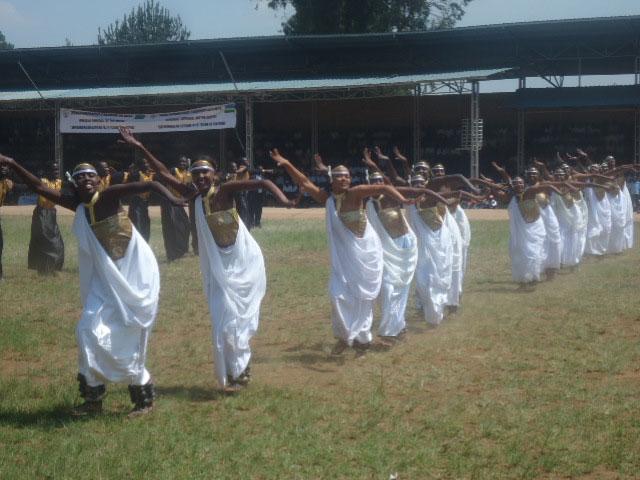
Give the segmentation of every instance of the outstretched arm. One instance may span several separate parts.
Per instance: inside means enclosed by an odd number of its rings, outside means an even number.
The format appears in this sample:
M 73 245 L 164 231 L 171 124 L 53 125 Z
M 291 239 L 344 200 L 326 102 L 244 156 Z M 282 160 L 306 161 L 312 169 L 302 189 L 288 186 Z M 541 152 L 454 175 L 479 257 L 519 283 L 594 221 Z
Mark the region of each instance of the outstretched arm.
M 122 138 L 118 143 L 130 146 L 139 150 L 145 157 L 148 160 L 151 167 L 162 181 L 184 195 L 189 196 L 192 192 L 190 188 L 174 176 L 170 172 L 165 165 L 161 162 L 152 154 L 146 148 L 141 142 L 134 137 L 129 129 L 125 127 L 119 127 Z
M 430 181 L 429 186 L 432 188 L 440 188 L 444 186 L 469 188 L 468 189 L 478 195 L 481 191 L 474 187 L 466 177 L 460 174 L 453 174 L 444 176 L 432 178 Z
M 108 201 L 118 201 L 126 196 L 144 193 L 151 191 L 155 192 L 166 198 L 175 206 L 186 206 L 188 202 L 191 198 L 180 198 L 176 197 L 163 185 L 155 181 L 149 182 L 135 182 L 110 186 L 103 191 L 101 195 L 102 199 Z M 190 196 L 197 195 L 197 191 L 192 191 Z
M 315 199 L 318 203 L 324 204 L 330 195 L 326 191 L 322 190 L 314 184 L 288 160 L 281 156 L 278 150 L 276 149 L 270 151 L 270 156 L 278 166 L 285 168 L 295 183 L 302 189 L 309 193 L 311 197 Z M 322 163 L 321 166 L 325 166 Z
M 360 202 L 364 199 L 371 196 L 383 194 L 388 196 L 397 201 L 406 205 L 411 205 L 416 203 L 423 197 L 418 197 L 410 199 L 405 198 L 393 185 L 359 185 L 350 189 L 347 199 L 351 204 Z M 419 192 L 424 194 L 427 192 Z
M 274 183 L 269 180 L 263 179 L 254 179 L 252 180 L 234 181 L 223 184 L 220 188 L 217 195 L 216 202 L 220 199 L 221 203 L 228 201 L 229 197 L 233 196 L 236 192 L 263 189 L 268 190 L 280 203 L 288 208 L 294 207 L 300 202 L 301 194 L 294 200 L 289 200 L 279 188 Z
M 70 197 L 62 195 L 61 191 L 50 188 L 43 183 L 40 179 L 28 171 L 12 158 L 0 154 L 0 165 L 6 165 L 13 170 L 16 175 L 21 178 L 24 183 L 35 193 L 63 207 L 71 210 L 75 210 L 79 204 L 78 201 Z
M 427 188 L 407 187 L 401 187 L 395 187 L 399 192 L 408 198 L 422 197 L 423 196 L 431 199 L 436 202 L 443 203 L 447 203 L 447 198 L 445 193 L 441 194 L 437 193 L 432 190 Z

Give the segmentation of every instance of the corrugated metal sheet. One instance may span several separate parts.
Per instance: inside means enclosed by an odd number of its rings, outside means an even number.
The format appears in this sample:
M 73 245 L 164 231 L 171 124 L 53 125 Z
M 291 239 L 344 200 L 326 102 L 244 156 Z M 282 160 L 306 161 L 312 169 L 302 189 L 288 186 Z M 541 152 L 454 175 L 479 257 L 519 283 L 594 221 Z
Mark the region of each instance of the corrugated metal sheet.
M 308 79 L 250 82 L 237 82 L 237 88 L 243 93 L 282 91 L 359 88 L 366 87 L 404 85 L 442 81 L 465 80 L 481 80 L 502 73 L 506 69 L 490 69 L 469 71 L 389 76 L 385 77 L 364 77 Z M 198 93 L 232 93 L 236 91 L 233 83 L 212 83 L 202 84 L 139 86 L 45 90 L 41 91 L 46 100 L 60 100 L 94 98 L 137 97 L 142 96 L 191 94 Z M 0 92 L 0 102 L 23 101 L 40 99 L 38 92 L 31 90 L 25 91 L 10 91 Z

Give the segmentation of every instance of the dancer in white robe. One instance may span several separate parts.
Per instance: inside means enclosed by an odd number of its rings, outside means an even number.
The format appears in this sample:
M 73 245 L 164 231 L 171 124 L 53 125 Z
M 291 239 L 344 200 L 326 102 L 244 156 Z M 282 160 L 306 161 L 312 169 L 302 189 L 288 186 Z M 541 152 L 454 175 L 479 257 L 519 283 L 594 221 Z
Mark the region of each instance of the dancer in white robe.
M 383 195 L 378 197 L 371 197 L 367 203 L 367 217 L 380 239 L 382 244 L 384 265 L 382 286 L 379 298 L 381 307 L 381 320 L 378 334 L 381 338 L 381 342 L 387 346 L 392 346 L 397 339 L 398 335 L 406 330 L 405 312 L 411 283 L 416 268 L 418 257 L 417 240 L 415 235 L 407 223 L 401 211 L 402 204 Z M 440 201 L 447 201 L 434 192 L 421 188 L 396 187 L 399 192 L 406 196 L 425 194 L 430 197 Z M 377 165 L 373 163 L 369 164 L 377 171 L 370 176 L 370 184 L 379 185 L 391 182 L 379 169 Z M 365 159 L 369 154 L 367 148 L 364 152 Z
M 267 180 L 248 180 L 227 182 L 218 187 L 214 183 L 216 172 L 213 160 L 202 159 L 193 163 L 190 170 L 193 182 L 199 195 L 195 200 L 196 225 L 204 293 L 208 301 L 213 335 L 215 376 L 227 394 L 237 392 L 251 381 L 250 361 L 251 357 L 250 342 L 258 327 L 260 306 L 266 290 L 266 280 L 263 256 L 259 247 L 242 222 L 235 207 L 234 196 L 240 191 L 266 189 L 287 207 L 295 206 L 298 201 L 289 201 L 273 183 Z M 186 196 L 194 193 L 191 188 L 180 181 L 125 128 L 120 128 L 123 142 L 139 150 L 152 166 L 158 178 L 175 190 Z
M 617 168 L 615 158 L 610 155 L 606 157 L 605 162 L 607 165 L 607 175 L 613 176 L 620 190 L 621 198 L 618 200 L 622 203 L 624 211 L 624 223 L 621 246 L 622 251 L 633 247 L 634 233 L 634 215 L 633 202 L 627 186 L 626 176 L 630 171 L 637 170 L 637 165 L 622 165 Z M 612 246 L 614 250 L 618 250 L 618 243 L 614 242 Z M 612 208 L 617 209 L 617 206 Z
M 411 282 L 414 276 L 417 260 L 417 241 L 415 235 L 406 222 L 402 214 L 400 205 L 395 202 L 389 207 L 381 202 L 386 199 L 378 197 L 369 199 L 366 205 L 367 218 L 380 239 L 383 256 L 383 274 L 380 295 L 381 317 L 378 335 L 391 347 L 397 338 L 406 328 L 405 313 Z M 373 174 L 370 179 L 371 184 L 384 184 L 384 177 L 380 174 Z
M 589 210 L 587 226 L 587 236 L 585 246 L 585 254 L 601 256 L 605 254 L 611 227 L 611 214 L 606 192 L 600 189 L 589 189 L 585 191 L 586 199 L 589 205 Z
M 510 224 L 509 255 L 511 262 L 512 277 L 515 283 L 519 283 L 521 290 L 536 284 L 540 279 L 540 275 L 543 269 L 544 256 L 543 251 L 547 236 L 544 222 L 540 214 L 540 208 L 535 198 L 538 193 L 550 191 L 554 193 L 560 193 L 559 189 L 548 183 L 539 183 L 526 189 L 523 178 L 517 177 L 511 180 L 512 189 L 505 191 L 497 186 L 491 187 L 499 200 L 504 203 L 508 203 L 508 211 Z
M 76 329 L 80 391 L 85 402 L 71 410 L 73 415 L 87 415 L 101 412 L 106 382 L 125 382 L 129 384 L 129 390 L 134 407 L 131 416 L 137 416 L 153 410 L 154 386 L 145 364 L 147 345 L 157 311 L 160 282 L 157 262 L 149 246 L 135 229 L 123 211 L 120 200 L 124 196 L 156 191 L 177 205 L 184 205 L 184 201 L 174 198 L 166 188 L 155 182 L 140 182 L 111 186 L 99 192 L 100 180 L 94 167 L 88 164 L 80 164 L 74 170 L 72 178 L 75 182 L 75 192 L 71 195 L 63 194 L 58 190 L 50 188 L 11 159 L 0 155 L 0 163 L 5 163 L 12 167 L 28 186 L 38 194 L 53 202 L 76 212 L 72 230 L 78 239 L 79 267 L 83 312 Z
M 339 166 L 330 171 L 323 163 L 319 155 L 315 156 L 317 170 L 329 173 L 332 187 L 332 194 L 318 188 L 275 149 L 270 154 L 272 159 L 280 166 L 285 168 L 293 180 L 314 199 L 326 207 L 326 225 L 329 242 L 331 269 L 329 284 L 329 293 L 332 309 L 332 326 L 333 334 L 338 340 L 332 351 L 333 355 L 339 355 L 350 345 L 363 357 L 369 349 L 372 341 L 371 329 L 373 313 L 373 302 L 379 293 L 382 283 L 384 261 L 381 242 L 366 216 L 363 203 L 367 197 L 381 194 L 392 198 L 401 203 L 410 204 L 416 202 L 407 199 L 390 185 L 361 185 L 351 188 L 351 178 L 348 169 L 343 166 Z

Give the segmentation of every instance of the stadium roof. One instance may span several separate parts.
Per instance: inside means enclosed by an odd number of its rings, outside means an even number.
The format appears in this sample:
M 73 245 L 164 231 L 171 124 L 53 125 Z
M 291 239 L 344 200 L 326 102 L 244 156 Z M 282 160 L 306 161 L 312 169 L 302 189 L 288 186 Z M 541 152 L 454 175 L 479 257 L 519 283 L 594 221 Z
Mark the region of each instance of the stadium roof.
M 517 90 L 512 99 L 506 106 L 512 108 L 570 107 L 604 106 L 640 105 L 640 85 L 629 85 L 625 86 L 566 87 L 558 88 L 529 88 Z
M 6 50 L 0 52 L 0 91 L 31 89 L 31 85 L 18 64 L 20 62 L 40 89 L 62 89 L 119 86 L 188 84 L 229 82 L 230 77 L 221 55 L 223 54 L 237 82 L 314 79 L 328 77 L 351 78 L 513 68 L 512 77 L 546 75 L 589 75 L 634 73 L 640 38 L 640 16 L 619 17 L 520 23 L 413 32 L 349 35 L 285 36 L 216 39 L 140 45 L 57 47 Z
M 61 100 L 114 97 L 135 97 L 157 95 L 167 96 L 194 93 L 255 93 L 275 91 L 292 91 L 304 89 L 331 89 L 388 86 L 394 86 L 413 85 L 421 83 L 464 80 L 483 80 L 505 73 L 504 69 L 485 70 L 458 72 L 448 72 L 433 74 L 397 75 L 393 76 L 303 79 L 255 82 L 239 82 L 235 84 L 230 82 L 199 84 L 130 86 L 114 87 L 66 89 L 51 89 L 40 91 L 46 100 Z M 42 99 L 36 90 L 17 91 L 0 92 L 0 102 L 34 100 Z

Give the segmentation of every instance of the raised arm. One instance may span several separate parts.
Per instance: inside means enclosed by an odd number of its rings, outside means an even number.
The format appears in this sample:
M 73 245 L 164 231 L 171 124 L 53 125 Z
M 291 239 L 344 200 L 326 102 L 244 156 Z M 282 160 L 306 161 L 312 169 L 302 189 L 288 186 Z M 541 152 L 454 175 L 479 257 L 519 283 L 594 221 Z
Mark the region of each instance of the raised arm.
M 80 203 L 74 198 L 62 195 L 61 191 L 50 188 L 43 183 L 40 179 L 28 171 L 12 158 L 0 154 L 0 165 L 7 165 L 23 181 L 25 185 L 35 193 L 63 207 L 74 211 Z
M 399 176 L 390 158 L 382 153 L 380 148 L 377 146 L 373 149 L 378 159 L 384 161 L 387 167 L 389 174 L 391 178 L 391 182 L 395 185 L 401 185 L 405 186 L 409 184 L 406 180 Z
M 497 163 L 492 161 L 491 163 L 494 168 L 495 168 L 505 181 L 506 183 L 510 183 L 511 182 L 511 178 L 507 172 L 504 168 L 499 166 Z
M 151 167 L 165 184 L 170 186 L 185 196 L 191 195 L 192 191 L 188 186 L 172 175 L 165 165 L 161 162 L 150 152 L 146 148 L 141 142 L 134 137 L 128 128 L 124 127 L 118 127 L 123 138 L 117 142 L 138 149 L 145 157 L 148 161 Z
M 588 170 L 582 162 L 579 157 L 571 155 L 567 153 L 566 155 L 568 159 L 574 161 L 581 174 L 589 174 Z
M 576 149 L 577 154 L 581 157 L 586 161 L 588 166 L 591 166 L 593 163 L 590 157 L 586 152 L 579 148 Z
M 541 174 L 545 180 L 551 180 L 549 181 L 555 180 L 553 176 L 549 171 L 545 163 L 537 160 L 538 159 L 534 159 L 533 164 L 539 169 Z
M 393 152 L 396 160 L 397 160 L 401 163 L 403 168 L 404 178 L 406 179 L 411 177 L 411 169 L 408 160 L 405 156 L 401 154 L 397 146 L 393 146 Z
M 271 157 L 277 165 L 283 167 L 289 174 L 295 183 L 302 189 L 309 193 L 311 197 L 315 199 L 318 203 L 324 204 L 331 194 L 321 189 L 314 184 L 288 160 L 281 156 L 278 150 L 275 149 L 269 152 Z

